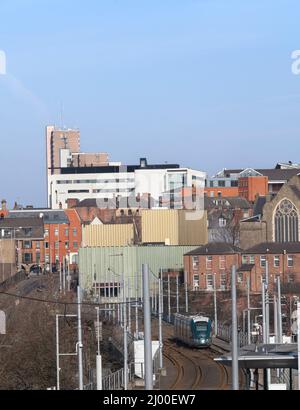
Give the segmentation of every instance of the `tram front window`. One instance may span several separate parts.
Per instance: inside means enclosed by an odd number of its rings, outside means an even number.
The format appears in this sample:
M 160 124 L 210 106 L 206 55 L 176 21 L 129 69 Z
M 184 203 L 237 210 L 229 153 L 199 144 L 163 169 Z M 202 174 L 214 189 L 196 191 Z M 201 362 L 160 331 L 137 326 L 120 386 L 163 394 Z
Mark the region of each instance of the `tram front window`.
M 196 329 L 198 333 L 202 334 L 206 334 L 207 330 L 207 322 L 196 322 Z

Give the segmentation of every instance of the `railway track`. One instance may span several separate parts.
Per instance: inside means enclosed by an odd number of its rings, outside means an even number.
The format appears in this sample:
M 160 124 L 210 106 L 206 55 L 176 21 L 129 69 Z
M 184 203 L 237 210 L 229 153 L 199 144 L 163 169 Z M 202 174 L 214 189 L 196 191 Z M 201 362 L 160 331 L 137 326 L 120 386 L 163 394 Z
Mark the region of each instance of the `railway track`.
M 225 367 L 213 360 L 216 355 L 211 349 L 194 349 L 180 345 L 170 339 L 164 340 L 164 349 L 163 354 L 173 367 L 171 372 L 169 366 L 170 377 L 163 387 L 169 390 L 205 390 L 209 389 L 220 390 L 225 390 L 230 388 L 230 375 Z
M 220 356 L 220 352 L 213 349 L 215 348 L 192 348 L 177 342 L 173 338 L 173 326 L 169 324 L 164 324 L 163 335 L 164 333 L 164 344 L 163 353 L 166 366 L 168 370 L 167 377 L 161 379 L 160 388 L 168 390 L 226 390 L 231 389 L 231 372 L 230 368 L 223 366 L 221 363 L 214 361 L 214 357 Z M 245 381 L 241 371 L 241 381 Z

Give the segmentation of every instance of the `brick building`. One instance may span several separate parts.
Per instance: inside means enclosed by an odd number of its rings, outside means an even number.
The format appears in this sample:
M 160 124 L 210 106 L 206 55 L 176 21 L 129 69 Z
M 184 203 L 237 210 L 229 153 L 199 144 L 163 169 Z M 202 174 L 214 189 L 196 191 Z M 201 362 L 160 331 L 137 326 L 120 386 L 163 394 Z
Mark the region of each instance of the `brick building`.
M 13 276 L 16 272 L 16 270 L 21 268 L 24 265 L 30 265 L 32 262 L 32 253 L 31 249 L 33 243 L 40 243 L 44 237 L 44 226 L 43 219 L 38 216 L 30 218 L 25 217 L 15 218 L 8 217 L 0 218 L 0 227 L 1 249 L 0 257 L 2 265 L 1 267 L 3 276 L 8 277 L 7 269 L 9 272 L 9 276 Z M 5 266 L 2 264 L 6 265 L 6 274 L 4 271 Z
M 192 290 L 214 290 L 213 277 L 215 274 L 216 286 L 216 290 L 225 290 L 230 288 L 230 278 L 232 267 L 235 264 L 237 273 L 237 287 L 242 290 L 246 290 L 248 277 L 250 281 L 250 291 L 253 293 L 260 293 L 262 281 L 266 276 L 266 272 L 268 272 L 269 282 L 269 289 L 272 291 L 276 277 L 280 276 L 282 286 L 295 283 L 300 283 L 300 246 L 296 243 L 287 243 L 265 242 L 245 250 L 230 245 L 225 243 L 217 243 L 204 245 L 184 255 L 184 268 L 187 275 L 188 286 Z
M 300 168 L 297 168 L 297 163 L 293 166 L 286 164 L 277 164 L 274 169 L 255 169 L 251 168 L 241 169 L 224 169 L 220 171 L 212 177 L 206 180 L 205 191 L 206 195 L 210 197 L 235 196 L 241 196 L 250 201 L 254 201 L 257 194 L 258 195 L 263 196 L 267 194 L 275 194 L 294 176 L 300 173 Z
M 250 288 L 252 292 L 260 292 L 262 278 L 265 278 L 266 270 L 266 266 L 268 266 L 269 285 L 271 290 L 273 288 L 275 277 L 280 276 L 282 285 L 294 283 L 300 283 L 300 246 L 296 243 L 284 243 L 267 242 L 256 245 L 242 253 L 242 264 L 238 272 L 238 282 L 246 285 L 246 277 L 250 276 Z
M 229 288 L 231 271 L 233 265 L 238 266 L 240 265 L 242 250 L 228 243 L 209 243 L 198 248 L 184 255 L 184 267 L 189 288 L 192 290 L 206 290 L 211 291 L 214 287 L 214 276 L 215 274 L 216 288 L 219 290 L 225 290 Z
M 49 271 L 56 271 L 60 264 L 69 260 L 72 268 L 76 268 L 77 262 L 78 249 L 81 245 L 82 237 L 81 221 L 75 209 L 63 210 L 35 209 L 26 208 L 24 209 L 14 210 L 9 212 L 9 219 L 17 220 L 16 225 L 21 220 L 31 221 L 38 217 L 42 220 L 43 230 L 43 235 L 38 239 L 30 238 L 26 241 L 19 242 L 19 250 L 23 266 L 28 271 L 38 266 L 44 268 Z

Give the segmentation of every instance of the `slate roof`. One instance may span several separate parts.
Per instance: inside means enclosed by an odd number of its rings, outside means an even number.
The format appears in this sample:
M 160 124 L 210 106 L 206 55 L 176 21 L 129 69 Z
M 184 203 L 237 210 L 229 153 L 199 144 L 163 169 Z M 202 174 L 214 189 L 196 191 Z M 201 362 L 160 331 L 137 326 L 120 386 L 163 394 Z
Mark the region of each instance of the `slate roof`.
M 274 254 L 278 254 L 282 253 L 286 250 L 286 253 L 300 253 L 300 242 L 293 242 L 295 243 L 290 242 L 286 243 L 270 242 L 265 242 L 256 245 L 250 248 L 246 249 L 243 253 L 248 254 L 268 254 L 266 253 Z
M 293 177 L 295 175 L 300 174 L 300 168 L 286 169 L 266 169 L 252 168 L 256 171 L 269 178 L 269 181 L 287 181 Z M 225 169 L 224 174 L 229 176 L 229 174 L 237 174 L 241 173 L 244 169 Z
M 266 202 L 266 197 L 264 196 L 260 196 L 256 199 L 253 210 L 253 214 L 254 216 L 258 215 L 262 215 L 263 213 L 263 208 Z
M 186 254 L 187 256 L 194 255 L 207 255 L 226 254 L 230 254 L 241 253 L 242 249 L 225 242 L 218 242 L 220 243 L 214 242 L 216 243 L 209 243 L 201 246 L 190 252 Z
M 68 218 L 64 211 L 64 210 L 34 209 L 27 210 L 23 209 L 24 210 L 18 210 L 10 211 L 9 213 L 9 217 L 12 218 L 34 218 L 42 216 L 45 224 L 68 224 L 69 222 Z

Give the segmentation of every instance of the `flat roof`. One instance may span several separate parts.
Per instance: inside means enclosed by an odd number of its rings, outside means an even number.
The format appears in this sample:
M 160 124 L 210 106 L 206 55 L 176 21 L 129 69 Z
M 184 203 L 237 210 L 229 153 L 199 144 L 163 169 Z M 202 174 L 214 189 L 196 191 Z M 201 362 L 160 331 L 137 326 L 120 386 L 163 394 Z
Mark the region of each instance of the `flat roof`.
M 251 345 L 240 348 L 238 360 L 240 368 L 253 369 L 258 368 L 262 369 L 271 368 L 291 368 L 298 369 L 298 359 L 297 344 L 269 344 Z M 232 355 L 225 355 L 214 359 L 216 361 L 227 366 L 232 366 Z

